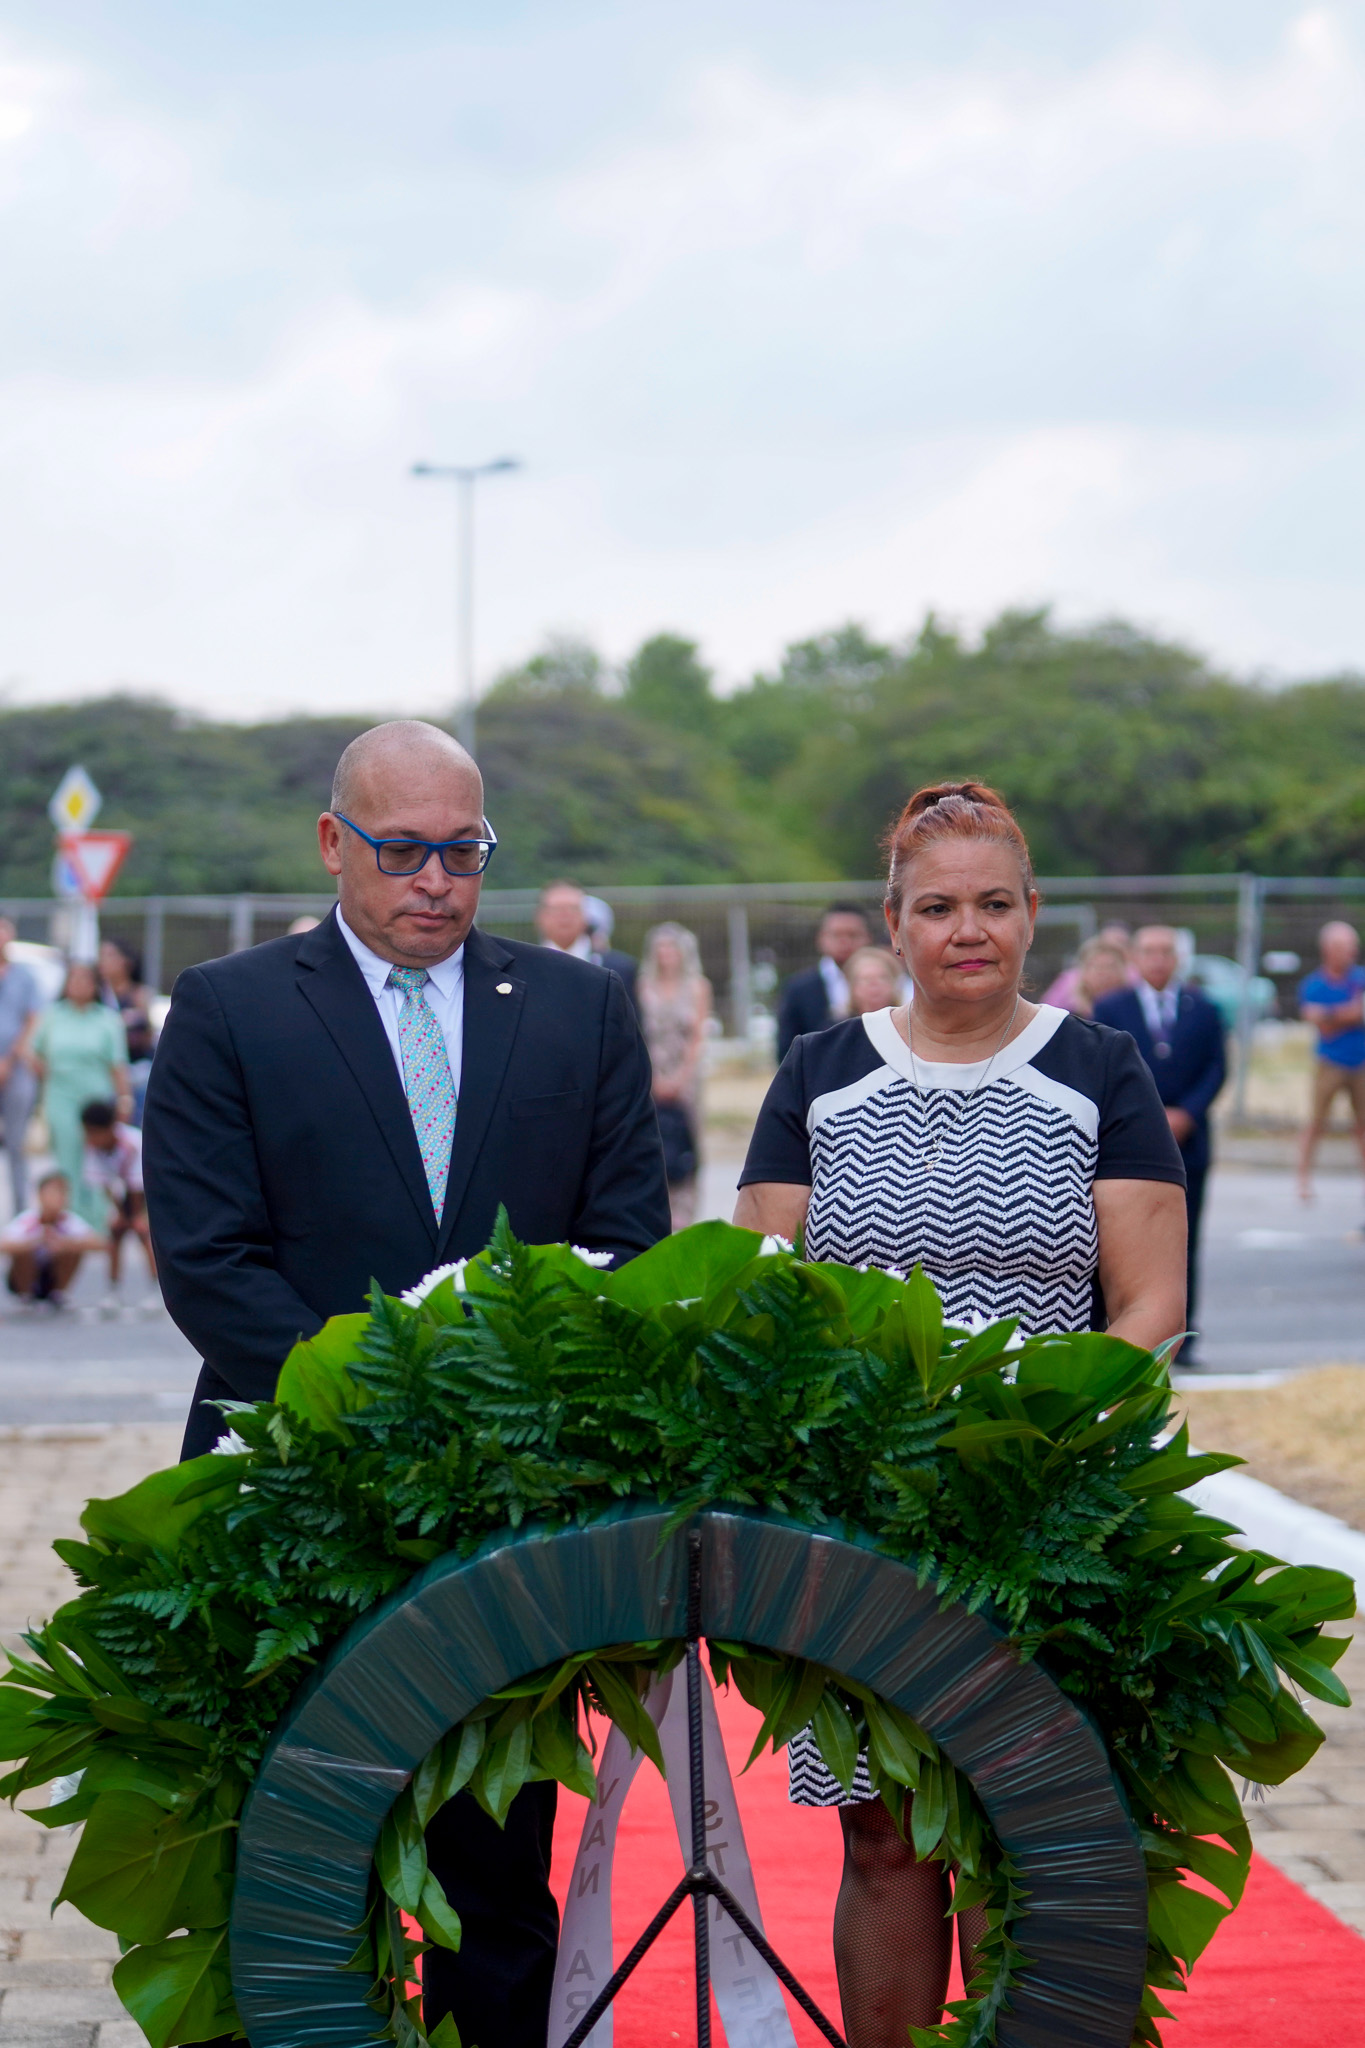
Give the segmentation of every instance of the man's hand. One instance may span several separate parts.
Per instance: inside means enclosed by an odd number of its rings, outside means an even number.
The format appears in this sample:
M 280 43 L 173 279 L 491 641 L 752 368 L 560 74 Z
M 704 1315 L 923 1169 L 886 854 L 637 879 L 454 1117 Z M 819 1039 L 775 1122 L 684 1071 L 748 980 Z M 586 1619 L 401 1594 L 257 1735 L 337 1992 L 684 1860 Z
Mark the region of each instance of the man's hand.
M 14 1060 L 14 1053 L 0 1056 L 0 1089 L 8 1084 L 13 1070 Z
M 1169 1126 L 1178 1144 L 1183 1146 L 1193 1134 L 1195 1129 L 1195 1122 L 1188 1112 L 1178 1107 L 1167 1107 L 1166 1114 Z

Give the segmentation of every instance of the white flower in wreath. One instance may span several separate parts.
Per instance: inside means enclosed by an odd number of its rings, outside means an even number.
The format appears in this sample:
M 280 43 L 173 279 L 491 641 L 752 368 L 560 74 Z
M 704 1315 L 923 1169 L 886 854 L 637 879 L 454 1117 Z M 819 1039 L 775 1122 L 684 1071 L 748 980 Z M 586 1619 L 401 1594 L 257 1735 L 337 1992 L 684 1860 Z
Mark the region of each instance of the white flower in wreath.
M 402 1303 L 410 1308 L 418 1308 L 432 1292 L 449 1277 L 457 1294 L 464 1291 L 464 1274 L 468 1261 L 462 1259 L 439 1267 L 428 1273 L 411 1288 L 404 1291 L 400 1297 Z
M 592 1251 L 574 1244 L 570 1249 L 573 1255 L 590 1267 L 605 1269 L 611 1266 L 614 1255 L 608 1251 Z
M 759 1257 L 781 1254 L 789 1254 L 794 1250 L 793 1242 L 778 1235 L 766 1235 L 761 1242 L 759 1253 Z
M 989 1317 L 979 1312 L 973 1312 L 971 1316 L 963 1321 L 959 1326 L 966 1329 L 970 1337 L 975 1337 L 1002 1319 L 997 1317 Z M 1005 1351 L 1015 1351 L 1023 1348 L 1025 1339 L 1023 1335 L 1017 1328 L 1003 1347 Z

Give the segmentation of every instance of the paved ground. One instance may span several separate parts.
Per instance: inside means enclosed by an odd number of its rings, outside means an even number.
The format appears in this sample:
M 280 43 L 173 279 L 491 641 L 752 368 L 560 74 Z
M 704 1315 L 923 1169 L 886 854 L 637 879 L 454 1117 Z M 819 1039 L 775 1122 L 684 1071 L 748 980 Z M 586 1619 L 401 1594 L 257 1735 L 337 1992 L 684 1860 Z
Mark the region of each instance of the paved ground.
M 50 1911 L 75 1843 L 66 1830 L 50 1834 L 22 1813 L 0 1805 L 0 2048 L 139 2048 L 145 2038 L 120 2005 L 108 1981 L 118 1950 L 114 1936 L 90 1926 L 68 1905 Z M 179 1426 L 165 1425 L 95 1430 L 73 1426 L 21 1441 L 0 1431 L 0 1468 L 5 1474 L 0 1500 L 0 1642 L 18 1648 L 21 1629 L 51 1612 L 69 1593 L 72 1581 L 49 1547 L 55 1535 L 78 1533 L 78 1514 L 87 1496 L 122 1492 L 147 1472 L 172 1461 L 178 1448 Z

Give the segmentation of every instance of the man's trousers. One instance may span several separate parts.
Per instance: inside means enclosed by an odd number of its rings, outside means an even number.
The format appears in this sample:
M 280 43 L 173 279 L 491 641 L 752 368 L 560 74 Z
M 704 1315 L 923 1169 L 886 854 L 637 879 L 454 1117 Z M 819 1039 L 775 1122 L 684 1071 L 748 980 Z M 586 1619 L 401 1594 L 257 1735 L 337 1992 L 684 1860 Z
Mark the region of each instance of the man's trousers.
M 538 1781 L 522 1788 L 500 1830 L 468 1793 L 460 1793 L 431 1821 L 426 1836 L 429 1864 L 462 1922 L 463 1940 L 458 1953 L 433 1946 L 422 1959 L 424 2016 L 428 2033 L 447 2012 L 453 2014 L 464 2048 L 545 2048 L 559 1927 L 558 1908 L 548 1885 L 558 1786 Z

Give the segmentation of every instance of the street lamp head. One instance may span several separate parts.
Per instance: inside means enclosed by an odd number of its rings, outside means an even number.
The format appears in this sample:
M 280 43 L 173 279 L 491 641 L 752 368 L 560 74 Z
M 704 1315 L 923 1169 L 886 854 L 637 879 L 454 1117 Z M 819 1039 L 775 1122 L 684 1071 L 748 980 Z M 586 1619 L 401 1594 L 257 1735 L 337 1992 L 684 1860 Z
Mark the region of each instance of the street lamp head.
M 410 474 L 416 477 L 452 478 L 463 481 L 471 481 L 479 476 L 516 470 L 523 466 L 519 458 L 503 457 L 480 465 L 461 465 L 420 462 L 411 465 Z

